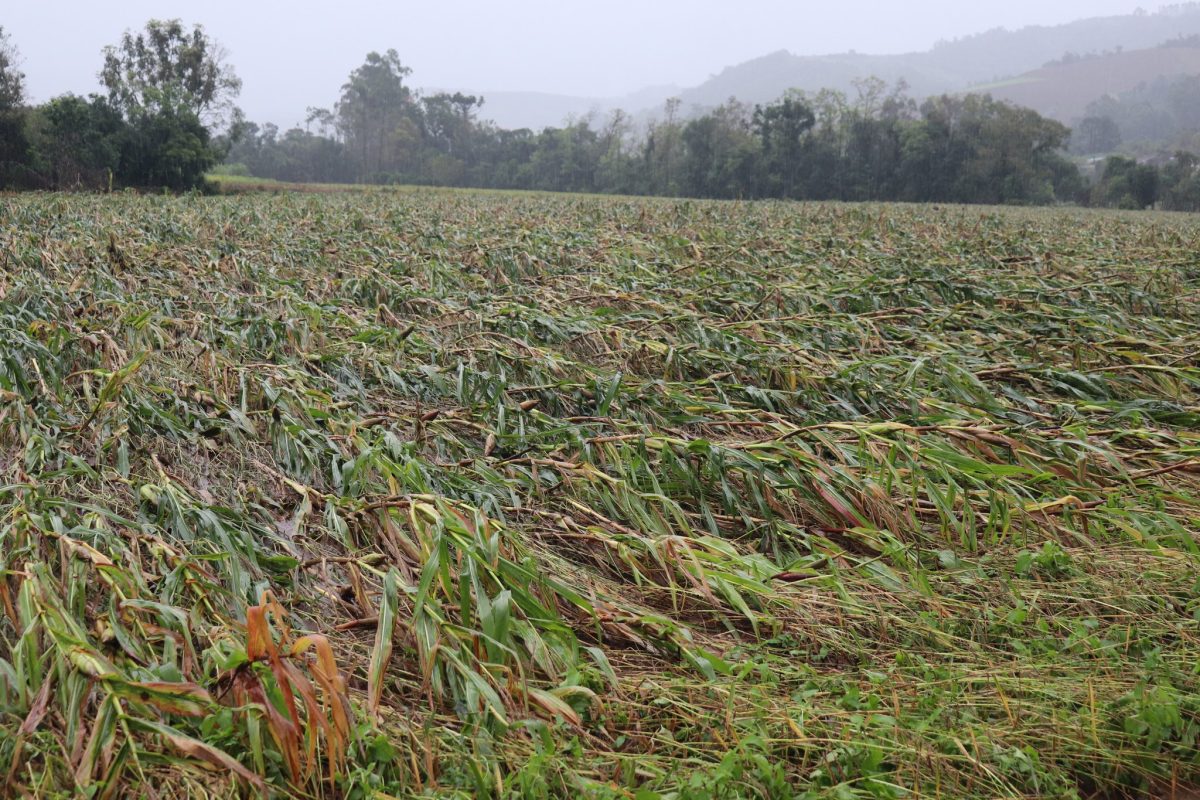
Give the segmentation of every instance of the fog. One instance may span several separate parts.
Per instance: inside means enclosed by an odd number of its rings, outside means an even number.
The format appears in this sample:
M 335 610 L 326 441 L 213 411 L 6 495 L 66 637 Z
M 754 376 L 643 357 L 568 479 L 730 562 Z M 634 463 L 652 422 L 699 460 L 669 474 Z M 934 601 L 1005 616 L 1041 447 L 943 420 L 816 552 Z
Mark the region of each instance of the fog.
M 337 3 L 211 0 L 207 2 L 16 2 L 11 0 L 0 21 L 22 54 L 30 98 L 39 102 L 66 91 L 85 93 L 96 90 L 101 48 L 148 19 L 178 17 L 189 23 L 200 23 L 224 45 L 245 86 L 239 103 L 251 118 L 289 125 L 301 119 L 307 106 L 332 104 L 344 79 L 368 51 L 395 48 L 414 72 L 410 81 L 416 86 L 488 91 L 534 91 L 598 97 L 621 95 L 654 85 L 693 86 L 730 65 L 783 48 L 798 54 L 845 52 L 895 53 L 926 49 L 936 42 L 999 27 L 1057 24 L 1083 17 L 1132 12 L 1137 0 L 989 0 L 964 4 L 961 0 L 845 0 L 835 3 L 800 0 L 745 0 L 736 4 L 711 0 L 611 0 L 599 5 L 554 0 L 401 2 L 346 0 Z

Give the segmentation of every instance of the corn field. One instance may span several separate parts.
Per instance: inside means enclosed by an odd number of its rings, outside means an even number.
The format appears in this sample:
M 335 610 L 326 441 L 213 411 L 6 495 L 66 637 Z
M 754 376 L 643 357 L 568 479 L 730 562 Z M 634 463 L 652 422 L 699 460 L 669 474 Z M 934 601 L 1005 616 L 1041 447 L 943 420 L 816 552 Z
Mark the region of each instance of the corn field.
M 722 203 L 403 191 L 356 194 L 201 197 L 0 196 L 0 765 L 5 793 L 16 797 L 599 798 L 1186 798 L 1200 778 L 1200 220 L 1182 216 L 924 207 Z

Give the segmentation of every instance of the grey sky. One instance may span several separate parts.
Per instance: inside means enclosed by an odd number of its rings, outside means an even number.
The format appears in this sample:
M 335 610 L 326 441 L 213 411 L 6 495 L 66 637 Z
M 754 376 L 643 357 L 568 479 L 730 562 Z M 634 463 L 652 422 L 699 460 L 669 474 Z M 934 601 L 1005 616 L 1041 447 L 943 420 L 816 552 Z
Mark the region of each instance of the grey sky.
M 21 52 L 31 96 L 39 101 L 66 91 L 94 91 L 102 47 L 147 19 L 176 17 L 201 24 L 224 45 L 245 85 L 240 103 L 250 117 L 289 124 L 300 120 L 307 105 L 331 105 L 343 80 L 368 51 L 394 47 L 414 71 L 411 81 L 417 86 L 487 90 L 527 90 L 591 96 L 617 96 L 656 84 L 696 85 L 724 67 L 783 48 L 801 55 L 848 51 L 891 53 L 926 49 L 936 41 L 994 28 L 1067 22 L 1078 18 L 1130 12 L 1139 6 L 1137 0 L 814 0 L 609 0 L 587 3 L 564 0 L 394 0 L 342 0 L 318 3 L 305 0 L 208 0 L 204 2 L 129 0 L 9 0 L 0 20 Z

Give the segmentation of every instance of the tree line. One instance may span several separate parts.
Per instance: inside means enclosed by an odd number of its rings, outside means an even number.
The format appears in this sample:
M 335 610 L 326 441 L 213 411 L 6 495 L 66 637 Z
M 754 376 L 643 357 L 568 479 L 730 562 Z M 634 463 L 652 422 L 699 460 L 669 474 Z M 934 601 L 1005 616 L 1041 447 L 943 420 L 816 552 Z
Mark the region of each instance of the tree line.
M 89 189 L 125 186 L 182 190 L 203 186 L 204 175 L 221 161 L 226 150 L 214 132 L 225 126 L 241 84 L 234 71 L 224 63 L 224 51 L 198 26 L 188 29 L 178 20 L 149 22 L 142 31 L 125 33 L 120 42 L 104 49 L 99 77 L 107 93 L 82 97 L 69 93 L 32 108 L 24 100 L 24 76 L 17 67 L 19 54 L 0 28 L 0 185 L 12 188 Z
M 1125 156 L 1115 155 L 1107 157 L 1098 167 L 1095 180 L 1091 183 L 1082 201 L 1092 206 L 1136 210 L 1149 208 L 1193 212 L 1200 211 L 1200 157 L 1188 151 L 1178 151 L 1174 155 L 1144 162 Z
M 618 110 L 600 120 L 584 118 L 558 128 L 506 130 L 479 119 L 481 99 L 460 94 L 419 95 L 404 84 L 409 72 L 395 52 L 373 53 L 351 75 L 333 109 L 310 109 L 307 127 L 281 132 L 275 126 L 244 123 L 228 143 L 228 169 L 255 176 L 300 182 L 394 183 L 697 197 L 939 201 L 973 203 L 1048 203 L 1075 199 L 1083 189 L 1080 174 L 1063 152 L 1070 132 L 1061 124 L 984 96 L 938 97 L 919 104 L 905 93 L 905 86 L 889 87 L 877 79 L 859 81 L 854 98 L 832 90 L 813 95 L 793 92 L 770 104 L 752 107 L 733 100 L 696 117 L 684 118 L 677 100 L 669 101 L 660 116 L 639 129 L 630 115 Z
M 15 49 L 0 30 L 0 184 L 18 188 L 202 187 L 211 170 L 293 182 L 399 184 L 724 198 L 1037 204 L 1070 202 L 1110 206 L 1200 208 L 1197 158 L 1183 154 L 1159 166 L 1112 158 L 1089 180 L 1067 154 L 1071 130 L 1034 112 L 979 95 L 934 97 L 918 103 L 902 84 L 890 87 L 876 78 L 857 82 L 854 92 L 789 93 L 770 104 L 751 106 L 733 100 L 701 114 L 685 116 L 678 100 L 670 100 L 657 118 L 640 121 L 619 110 L 601 119 L 586 117 L 540 131 L 503 129 L 481 118 L 482 98 L 460 93 L 420 93 L 407 84 L 411 71 L 395 51 L 373 52 L 348 77 L 333 108 L 310 108 L 303 126 L 284 131 L 246 120 L 233 104 L 241 85 L 222 50 L 203 30 L 174 21 L 153 21 L 105 50 L 99 76 L 107 93 L 83 97 L 65 94 L 37 107 L 26 104 Z

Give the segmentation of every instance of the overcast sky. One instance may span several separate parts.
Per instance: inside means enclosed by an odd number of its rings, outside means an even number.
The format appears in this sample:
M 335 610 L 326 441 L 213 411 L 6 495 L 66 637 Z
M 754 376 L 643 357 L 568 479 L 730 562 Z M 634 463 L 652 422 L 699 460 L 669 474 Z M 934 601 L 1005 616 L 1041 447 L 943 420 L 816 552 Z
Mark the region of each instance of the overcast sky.
M 395 48 L 414 71 L 410 82 L 419 87 L 536 91 L 589 96 L 618 96 L 652 85 L 694 86 L 724 67 L 783 48 L 802 55 L 835 52 L 893 53 L 928 49 L 934 42 L 994 28 L 1061 23 L 1084 17 L 1131 12 L 1139 6 L 1137 0 L 725 0 L 392 0 L 340 0 L 320 3 L 303 0 L 121 0 L 7 0 L 0 21 L 22 54 L 29 92 L 36 102 L 67 91 L 85 93 L 95 89 L 101 48 L 148 19 L 178 17 L 189 23 L 200 23 L 225 46 L 245 86 L 239 103 L 251 118 L 289 124 L 299 121 L 308 105 L 331 106 L 344 79 L 368 51 Z

